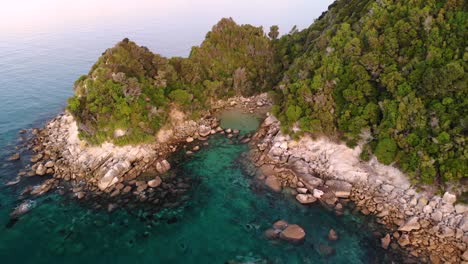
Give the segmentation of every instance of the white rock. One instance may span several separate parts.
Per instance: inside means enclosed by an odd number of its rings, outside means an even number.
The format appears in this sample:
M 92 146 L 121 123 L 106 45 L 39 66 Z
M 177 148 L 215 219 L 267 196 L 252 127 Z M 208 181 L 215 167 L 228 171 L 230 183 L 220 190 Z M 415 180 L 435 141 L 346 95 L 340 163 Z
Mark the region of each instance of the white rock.
M 324 192 L 318 189 L 314 189 L 313 192 L 313 196 L 318 199 L 320 199 L 324 193 Z
M 206 136 L 210 135 L 211 131 L 211 127 L 203 125 L 202 124 L 199 128 L 198 134 L 202 137 L 208 137 Z
M 147 182 L 149 183 L 147 183 L 149 187 L 154 188 L 158 187 L 162 182 L 162 179 L 158 176 L 154 179 Z
M 299 194 L 297 195 L 296 196 L 296 200 L 300 202 L 302 204 L 308 204 L 313 203 L 317 200 L 316 199 L 313 195 L 309 194 Z
M 441 221 L 443 216 L 442 212 L 441 212 L 437 210 L 435 212 L 431 214 L 431 219 L 436 222 L 440 222 Z
M 445 193 L 442 198 L 445 203 L 450 204 L 454 204 L 456 201 L 456 195 L 452 194 L 448 192 L 445 192 Z
M 428 205 L 427 205 L 423 207 L 423 212 L 427 214 L 431 214 L 433 210 L 432 206 Z
M 116 129 L 113 134 L 114 138 L 118 138 L 126 135 L 126 131 L 122 129 Z
M 194 141 L 194 138 L 192 137 L 188 137 L 186 140 L 187 143 L 190 143 Z
M 288 143 L 285 141 L 281 143 L 279 147 L 282 149 L 287 150 L 288 148 Z

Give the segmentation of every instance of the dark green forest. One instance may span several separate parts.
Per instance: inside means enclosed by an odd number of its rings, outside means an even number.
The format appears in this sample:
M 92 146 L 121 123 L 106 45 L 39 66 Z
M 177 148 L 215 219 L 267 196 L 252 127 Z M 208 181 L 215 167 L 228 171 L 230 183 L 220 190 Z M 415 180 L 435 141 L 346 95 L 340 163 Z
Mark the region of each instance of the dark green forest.
M 78 120 L 82 137 L 95 145 L 109 139 L 118 144 L 150 142 L 157 131 L 167 120 L 168 109 L 176 105 L 196 118 L 201 110 L 209 108 L 212 100 L 239 95 L 249 95 L 268 91 L 276 102 L 272 111 L 280 119 L 283 131 L 298 137 L 306 133 L 316 136 L 325 135 L 345 142 L 352 147 L 363 143 L 362 159 L 367 160 L 374 154 L 383 164 L 395 164 L 418 182 L 428 183 L 458 180 L 468 175 L 468 152 L 465 143 L 468 131 L 467 18 L 467 2 L 462 0 L 410 0 L 406 1 L 386 0 L 338 0 L 309 27 L 300 31 L 294 28 L 287 34 L 279 37 L 278 26 L 272 26 L 267 33 L 260 27 L 236 24 L 232 19 L 223 19 L 212 28 L 201 45 L 193 48 L 188 58 L 164 58 L 126 39 L 104 53 L 88 73 L 75 82 L 75 97 L 70 98 L 68 108 Z M 118 128 L 127 130 L 126 136 L 114 138 L 112 133 Z

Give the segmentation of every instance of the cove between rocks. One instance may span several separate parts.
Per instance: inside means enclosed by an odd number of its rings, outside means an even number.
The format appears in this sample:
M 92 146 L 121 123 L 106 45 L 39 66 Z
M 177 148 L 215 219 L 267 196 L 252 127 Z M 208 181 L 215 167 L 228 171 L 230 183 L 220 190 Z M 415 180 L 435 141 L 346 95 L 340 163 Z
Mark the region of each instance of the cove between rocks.
M 74 159 L 77 163 L 60 164 L 61 160 L 52 156 L 60 151 L 66 151 L 73 156 L 74 151 L 82 154 L 81 147 L 71 139 L 76 131 L 69 116 L 63 115 L 49 123 L 43 131 L 35 131 L 37 141 L 33 147 L 37 153 L 32 159 L 39 164 L 32 167 L 32 171 L 53 170 L 56 176 L 40 185 L 23 191 L 22 195 L 39 196 L 55 190 L 63 194 L 67 187 L 75 198 L 90 201 L 93 208 L 103 208 L 110 212 L 122 206 L 144 203 L 147 212 L 158 212 L 166 210 L 177 212 L 190 205 L 191 195 L 191 186 L 199 184 L 202 171 L 198 176 L 178 175 L 173 161 L 168 154 L 172 153 L 179 149 L 178 155 L 191 157 L 195 152 L 210 148 L 210 143 L 205 136 L 217 134 L 228 140 L 225 144 L 232 145 L 248 143 L 252 139 L 251 145 L 254 149 L 251 157 L 245 156 L 238 161 L 249 176 L 258 173 L 248 163 L 249 158 L 253 159 L 260 167 L 258 179 L 266 178 L 266 183 L 278 192 L 285 187 L 293 187 L 290 191 L 298 201 L 304 204 L 312 204 L 317 200 L 327 207 L 333 207 L 333 217 L 348 215 L 347 198 L 355 201 L 363 214 L 376 213 L 382 223 L 392 230 L 392 226 L 384 221 L 392 221 L 399 224 L 400 232 L 385 235 L 381 234 L 374 242 L 382 238 L 381 247 L 399 251 L 396 246 L 411 248 L 410 254 L 423 261 L 430 260 L 434 262 L 435 256 L 429 255 L 419 247 L 426 242 L 414 239 L 428 226 L 417 217 L 405 223 L 399 208 L 387 208 L 379 191 L 392 192 L 399 189 L 392 185 L 378 183 L 379 190 L 371 189 L 363 185 L 355 184 L 365 176 L 365 170 L 359 170 L 350 177 L 341 173 L 327 163 L 327 155 L 315 150 L 316 154 L 324 155 L 321 162 L 308 162 L 312 169 L 304 172 L 303 153 L 287 153 L 299 145 L 314 149 L 314 141 L 298 144 L 279 133 L 278 122 L 271 116 L 266 119 L 259 131 L 251 139 L 250 134 L 239 133 L 239 129 L 221 129 L 218 119 L 214 117 L 203 119 L 196 125 L 192 122 L 182 122 L 192 128 L 183 130 L 193 132 L 178 134 L 178 140 L 182 145 L 168 143 L 162 151 L 146 146 L 115 148 L 108 145 L 97 150 L 113 154 L 111 159 L 101 152 L 95 153 L 87 149 L 83 158 Z M 302 255 L 318 254 L 325 258 L 332 258 L 336 254 L 338 259 L 344 256 L 334 252 L 344 246 L 332 246 L 331 242 L 309 243 L 318 239 L 312 234 L 313 240 L 304 244 L 315 249 Z M 446 239 L 428 240 L 431 245 L 443 245 L 446 250 L 459 257 L 464 245 L 456 241 L 460 236 L 458 230 L 463 230 L 463 217 L 455 224 L 460 225 L 456 232 L 454 240 Z M 252 112 L 259 106 L 269 105 L 263 96 L 233 100 L 224 104 L 233 107 L 240 104 L 245 112 Z M 254 131 L 256 126 L 249 122 L 239 122 L 236 118 L 239 112 L 227 112 L 222 119 L 221 127 L 239 127 L 241 132 Z M 62 132 L 57 134 L 73 135 L 58 140 L 62 145 L 55 149 L 41 148 L 39 143 L 44 144 L 44 139 L 50 130 Z M 269 222 L 262 225 L 247 223 L 239 224 L 249 231 L 255 230 L 263 240 L 263 233 L 272 223 L 281 217 L 277 214 L 267 216 Z M 12 217 L 19 217 L 35 206 L 28 199 L 13 212 Z M 94 168 L 83 172 L 79 165 L 93 155 L 107 157 L 85 168 Z M 378 250 L 375 244 L 369 247 L 375 253 L 357 253 L 356 261 L 368 258 L 378 251 L 385 259 L 390 257 Z M 211 186 L 221 189 L 226 183 L 209 178 Z M 346 229 L 334 227 L 339 233 L 340 241 L 346 241 Z M 253 191 L 263 193 L 255 181 L 242 184 L 253 187 Z M 233 158 L 228 155 L 208 158 L 213 159 L 229 161 Z M 443 200 L 443 204 L 453 204 L 454 200 L 447 194 Z M 110 180 L 104 188 L 99 186 L 106 174 Z M 210 228 L 208 224 L 216 219 L 215 212 L 207 220 L 206 230 Z M 85 177 L 93 172 L 100 168 L 102 173 L 90 178 Z M 179 216 L 166 218 L 167 223 L 178 222 Z M 332 229 L 330 227 L 319 240 L 329 237 Z M 287 221 L 293 221 L 301 218 L 286 215 Z M 348 161 L 343 159 L 344 166 L 355 166 Z M 453 257 L 442 255 L 442 259 L 452 261 Z M 234 203 L 246 203 L 241 196 Z M 225 196 L 234 191 L 224 191 L 219 196 Z M 311 210 L 310 206 L 305 207 L 298 204 L 303 210 Z M 354 233 L 348 238 L 360 240 Z M 240 183 L 238 178 L 230 178 L 236 184 Z M 213 164 L 208 167 L 203 167 L 205 171 L 210 171 Z M 225 206 L 232 206 L 232 198 Z M 352 246 L 353 250 L 362 251 L 356 246 Z M 407 195 L 416 195 L 406 189 Z M 318 228 L 309 226 L 305 231 Z M 445 229 L 446 233 L 450 235 L 451 230 Z M 150 160 L 148 156 L 157 156 Z M 192 158 L 197 159 L 199 153 Z M 112 182 L 116 177 L 120 180 Z
M 35 203 L 29 213 L 22 216 L 16 224 L 2 232 L 0 254 L 4 260 L 18 260 L 13 248 L 28 248 L 28 253 L 21 257 L 22 262 L 42 261 L 50 263 L 59 257 L 71 263 L 99 263 L 103 261 L 153 263 L 209 263 L 216 262 L 243 263 L 247 262 L 266 263 L 299 263 L 310 261 L 314 263 L 360 263 L 381 262 L 397 258 L 381 249 L 377 239 L 369 232 L 360 232 L 369 229 L 370 218 L 346 213 L 341 218 L 317 205 L 305 207 L 284 195 L 271 192 L 250 171 L 252 164 L 248 158 L 249 145 L 239 142 L 250 131 L 254 131 L 258 123 L 252 128 L 248 128 L 250 122 L 239 122 L 248 126 L 236 136 L 228 137 L 219 133 L 204 141 L 195 140 L 190 143 L 202 146 L 199 151 L 190 155 L 182 148 L 168 158 L 175 179 L 182 179 L 172 184 L 181 188 L 187 178 L 188 191 L 177 200 L 179 204 L 158 209 L 154 204 L 130 200 L 127 207 L 112 207 L 110 214 L 104 202 L 101 208 L 94 209 L 95 204 L 105 200 L 104 195 L 89 198 L 89 193 L 80 200 L 63 198 L 61 185 L 39 197 L 29 196 Z M 269 242 L 263 233 L 278 219 L 285 219 L 302 227 L 306 233 L 304 240 L 298 244 L 274 240 Z M 336 242 L 328 239 L 330 229 L 336 230 L 340 237 Z M 21 239 L 20 234 L 28 234 L 28 240 Z M 107 201 L 113 204 L 116 196 Z M 187 144 L 187 149 L 192 149 L 193 145 Z M 241 118 L 247 118 L 252 116 L 245 114 Z M 149 187 L 143 191 L 148 193 Z

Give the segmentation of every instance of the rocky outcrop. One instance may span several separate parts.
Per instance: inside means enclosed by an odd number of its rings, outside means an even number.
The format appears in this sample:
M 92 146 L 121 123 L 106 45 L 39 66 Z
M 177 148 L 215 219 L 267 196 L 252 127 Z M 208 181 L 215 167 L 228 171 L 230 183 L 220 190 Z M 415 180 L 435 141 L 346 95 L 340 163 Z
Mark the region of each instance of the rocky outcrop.
M 382 224 L 389 230 L 389 234 L 382 238 L 382 247 L 387 248 L 400 247 L 408 251 L 412 257 L 418 257 L 421 262 L 428 262 L 436 259 L 440 262 L 449 263 L 460 263 L 467 248 L 468 236 L 468 213 L 465 205 L 456 204 L 456 195 L 447 192 L 442 197 L 426 192 L 417 192 L 404 174 L 394 167 L 381 164 L 374 158 L 367 162 L 360 161 L 360 146 L 352 149 L 343 144 L 337 143 L 323 137 L 314 139 L 308 136 L 304 136 L 298 140 L 294 140 L 290 137 L 281 133 L 278 120 L 272 116 L 268 116 L 252 139 L 251 157 L 260 169 L 260 180 L 263 168 L 268 168 L 270 174 L 276 177 L 283 187 L 291 187 L 298 201 L 302 202 L 311 195 L 327 207 L 331 208 L 338 215 L 342 214 L 343 206 L 349 199 L 355 202 L 356 209 L 367 215 L 372 214 L 377 217 L 377 222 Z M 304 193 L 303 187 L 309 191 Z
M 205 111 L 199 120 L 190 120 L 186 114 L 174 107 L 170 110 L 168 123 L 161 128 L 155 136 L 155 141 L 150 144 L 146 144 L 119 146 L 106 142 L 98 146 L 92 146 L 79 138 L 79 125 L 69 113 L 61 114 L 47 123 L 43 129 L 32 129 L 33 138 L 29 143 L 29 147 L 33 152 L 30 159 L 33 165 L 25 167 L 30 171 L 25 171 L 19 176 L 52 175 L 54 179 L 32 189 L 31 194 L 36 195 L 41 195 L 53 189 L 60 183 L 70 183 L 74 198 L 81 199 L 98 195 L 107 195 L 111 198 L 129 194 L 133 194 L 138 200 L 158 203 L 164 198 L 167 191 L 171 193 L 181 193 L 188 188 L 184 182 L 176 182 L 176 186 L 170 183 L 174 181 L 170 172 L 171 166 L 168 157 L 179 148 L 186 148 L 188 154 L 201 149 L 201 145 L 193 144 L 195 140 L 204 141 L 208 136 L 219 133 L 239 141 L 244 139 L 246 144 L 250 139 L 250 135 L 244 135 L 240 139 L 238 130 L 227 133 L 219 125 L 219 121 L 214 116 L 215 112 L 231 106 L 234 101 L 234 108 L 250 111 L 261 108 L 268 109 L 271 103 L 266 93 L 248 98 L 238 97 L 218 101 L 213 104 L 213 108 Z M 114 138 L 119 138 L 127 134 L 130 130 L 116 129 L 113 134 Z M 153 175 L 150 180 L 142 174 Z M 161 191 L 161 197 L 156 193 L 156 189 Z M 9 183 L 15 185 L 20 180 Z M 11 158 L 19 158 L 19 154 Z
M 14 154 L 8 158 L 8 161 L 15 161 L 20 159 L 20 154 L 18 153 L 16 153 Z

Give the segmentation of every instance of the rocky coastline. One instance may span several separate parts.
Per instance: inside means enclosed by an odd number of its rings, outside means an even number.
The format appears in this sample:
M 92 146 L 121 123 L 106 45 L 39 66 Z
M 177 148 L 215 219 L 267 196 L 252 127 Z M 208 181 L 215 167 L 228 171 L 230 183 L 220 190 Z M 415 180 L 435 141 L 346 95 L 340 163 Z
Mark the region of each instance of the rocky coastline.
M 98 146 L 89 145 L 78 137 L 78 125 L 71 114 L 64 112 L 50 121 L 41 129 L 33 129 L 28 148 L 31 153 L 30 164 L 20 171 L 16 179 L 6 185 L 17 185 L 23 178 L 38 177 L 45 179 L 38 185 L 29 185 L 21 191 L 20 200 L 24 201 L 11 214 L 11 218 L 17 218 L 31 209 L 31 201 L 36 197 L 54 190 L 80 200 L 93 200 L 96 208 L 103 208 L 109 211 L 132 201 L 149 203 L 153 206 L 170 207 L 176 206 L 185 199 L 184 195 L 190 187 L 191 179 L 184 177 L 175 177 L 170 161 L 173 153 L 183 149 L 187 156 L 207 145 L 206 140 L 213 134 L 223 134 L 229 138 L 238 137 L 239 131 L 228 128 L 222 128 L 216 115 L 223 110 L 236 109 L 247 113 L 266 112 L 271 106 L 271 102 L 266 93 L 251 97 L 235 97 L 213 103 L 213 108 L 208 111 L 198 120 L 191 120 L 182 112 L 173 107 L 170 114 L 170 122 L 155 135 L 155 142 L 150 144 L 118 146 L 108 142 Z M 9 160 L 13 162 L 23 158 L 23 153 L 15 153 Z M 239 139 L 240 143 L 247 143 L 251 140 L 248 135 Z M 120 136 L 125 132 L 118 131 L 113 135 Z
M 258 168 L 256 177 L 273 190 L 279 192 L 287 188 L 300 204 L 320 203 L 339 215 L 343 214 L 344 205 L 351 201 L 356 205 L 355 209 L 365 215 L 375 215 L 378 222 L 388 230 L 381 238 L 382 248 L 401 249 L 424 262 L 437 263 L 466 263 L 468 259 L 468 209 L 466 205 L 456 203 L 457 196 L 448 192 L 441 196 L 416 191 L 403 174 L 393 167 L 380 164 L 375 158 L 368 162 L 362 162 L 359 158 L 360 148 L 352 149 L 324 138 L 313 139 L 307 135 L 296 141 L 281 132 L 279 121 L 269 114 L 256 133 L 238 138 L 239 131 L 228 128 L 221 128 L 215 113 L 232 108 L 249 113 L 266 112 L 272 104 L 266 94 L 248 98 L 237 97 L 215 103 L 213 108 L 197 121 L 189 120 L 179 112 L 171 113 L 171 123 L 158 132 L 156 143 L 127 146 L 116 146 L 111 143 L 105 143 L 100 146 L 90 146 L 78 138 L 78 125 L 70 114 L 63 113 L 47 123 L 43 129 L 33 129 L 33 137 L 28 145 L 32 153 L 31 164 L 18 174 L 18 178 L 8 184 L 15 185 L 24 177 L 44 177 L 41 184 L 27 187 L 20 193 L 23 201 L 11 215 L 13 219 L 19 217 L 35 206 L 32 198 L 54 190 L 62 194 L 66 192 L 64 186 L 69 189 L 68 195 L 75 199 L 101 201 L 94 206 L 110 211 L 131 201 L 148 203 L 157 208 L 178 206 L 186 198 L 185 194 L 190 187 L 191 178 L 175 177 L 171 172 L 171 154 L 179 150 L 189 155 L 206 145 L 208 137 L 215 134 L 223 134 L 229 138 L 237 137 L 240 143 L 250 143 L 252 147 L 250 157 Z M 20 153 L 16 153 L 9 159 L 13 162 L 24 157 Z M 282 230 L 273 228 L 270 233 L 280 237 Z
M 377 222 L 385 227 L 386 233 L 381 236 L 381 246 L 386 249 L 403 250 L 420 261 L 428 263 L 468 263 L 468 206 L 456 203 L 457 198 L 454 194 L 447 192 L 441 196 L 423 192 L 418 192 L 401 172 L 393 167 L 380 164 L 375 158 L 368 162 L 364 162 L 359 159 L 359 147 L 352 149 L 343 144 L 333 142 L 323 137 L 315 139 L 305 136 L 298 140 L 294 140 L 280 131 L 279 121 L 274 116 L 268 116 L 252 139 L 252 149 L 250 155 L 258 168 L 256 177 L 277 193 L 287 188 L 299 203 L 306 205 L 319 202 L 339 215 L 343 214 L 344 205 L 351 201 L 356 205 L 355 209 L 365 215 L 374 215 Z

